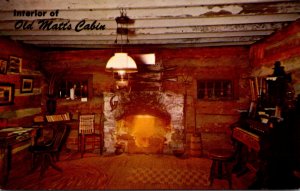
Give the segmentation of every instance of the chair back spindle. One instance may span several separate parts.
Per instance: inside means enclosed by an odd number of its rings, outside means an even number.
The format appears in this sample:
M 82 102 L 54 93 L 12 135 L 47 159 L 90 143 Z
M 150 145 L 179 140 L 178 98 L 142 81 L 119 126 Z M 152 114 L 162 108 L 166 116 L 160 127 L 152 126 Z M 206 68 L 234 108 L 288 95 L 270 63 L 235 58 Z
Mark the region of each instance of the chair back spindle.
M 95 114 L 80 114 L 79 116 L 79 120 L 78 139 L 78 149 L 81 153 L 81 156 L 82 158 L 85 151 L 86 143 L 86 137 L 92 137 L 93 139 L 92 146 L 92 150 L 96 149 L 95 148 L 96 136 L 95 129 L 95 124 L 94 126 L 95 120 Z
M 93 114 L 89 114 L 87 115 L 80 115 L 79 120 L 79 133 L 82 134 L 93 134 L 95 131 L 94 127 L 94 123 L 95 115 Z
M 66 140 L 66 138 L 68 134 L 69 128 L 71 128 L 66 125 L 57 125 L 57 127 L 55 129 L 56 132 L 54 134 L 55 137 L 54 138 L 52 149 L 54 151 L 60 151 L 62 146 L 63 146 Z

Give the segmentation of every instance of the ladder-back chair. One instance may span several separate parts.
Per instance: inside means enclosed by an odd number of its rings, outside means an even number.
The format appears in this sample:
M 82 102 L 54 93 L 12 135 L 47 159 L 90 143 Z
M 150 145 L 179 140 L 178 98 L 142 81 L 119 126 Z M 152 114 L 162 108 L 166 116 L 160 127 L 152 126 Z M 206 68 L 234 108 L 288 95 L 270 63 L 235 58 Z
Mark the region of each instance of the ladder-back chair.
M 98 135 L 95 130 L 95 114 L 79 114 L 79 120 L 78 139 L 78 149 L 81 153 L 81 157 L 83 157 L 83 155 L 86 149 L 86 138 L 88 137 L 92 137 L 92 150 L 96 149 L 95 148 L 96 136 Z M 99 143 L 99 145 L 101 151 L 101 146 Z M 101 142 L 101 138 L 99 141 Z

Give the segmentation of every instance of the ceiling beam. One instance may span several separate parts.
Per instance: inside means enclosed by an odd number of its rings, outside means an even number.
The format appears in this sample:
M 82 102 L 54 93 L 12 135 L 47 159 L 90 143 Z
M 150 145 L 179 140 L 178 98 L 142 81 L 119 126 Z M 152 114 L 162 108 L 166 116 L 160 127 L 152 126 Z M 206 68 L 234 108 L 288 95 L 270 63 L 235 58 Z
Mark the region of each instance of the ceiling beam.
M 219 25 L 238 24 L 249 24 L 275 22 L 287 22 L 296 20 L 300 18 L 300 14 L 279 14 L 275 15 L 263 15 L 241 16 L 229 16 L 219 17 L 195 18 L 191 18 L 167 19 L 169 18 L 158 19 L 136 20 L 134 24 L 128 28 L 153 28 L 170 27 L 174 27 L 199 26 Z M 15 30 L 15 21 L 0 21 L 0 30 Z M 58 25 L 62 23 L 66 23 L 71 25 L 72 29 L 76 28 L 78 21 L 58 20 L 54 20 L 52 25 Z M 98 24 L 105 25 L 105 29 L 110 29 L 116 28 L 116 21 L 107 21 L 105 22 L 101 22 Z M 33 30 L 39 30 L 40 25 L 37 20 L 33 24 Z M 86 20 L 84 24 L 90 24 L 90 25 L 94 22 L 90 20 Z
M 181 39 L 151 39 L 146 41 L 144 40 L 130 40 L 130 44 L 169 44 L 188 43 L 198 43 L 219 42 L 235 42 L 252 41 L 256 41 L 261 39 L 263 37 L 259 36 L 254 36 L 246 37 L 248 36 L 244 36 L 242 37 L 230 37 L 210 38 L 191 38 Z M 75 41 L 61 40 L 57 40 L 49 41 L 45 40 L 27 41 L 25 39 L 24 43 L 33 44 L 87 44 L 85 45 L 94 44 L 112 44 L 112 42 L 111 41 L 101 40 L 96 41 L 94 40 L 81 40 Z
M 143 8 L 131 9 L 127 11 L 127 15 L 132 19 L 150 19 L 173 18 L 182 18 L 215 16 L 244 15 L 267 14 L 285 14 L 300 13 L 300 2 L 293 2 L 285 3 L 279 2 L 277 3 L 268 3 L 256 5 L 242 4 L 237 4 L 217 6 L 197 6 L 169 7 L 171 8 L 166 7 L 150 8 L 149 7 Z M 112 9 L 94 9 L 67 9 L 63 10 L 59 9 L 59 15 L 53 18 L 60 18 L 72 20 L 81 20 L 86 18 L 92 20 L 97 20 L 102 21 L 113 20 L 120 15 L 120 11 L 118 8 Z M 40 11 L 46 11 L 45 16 L 34 16 L 36 15 L 30 16 L 14 16 L 14 9 L 6 11 L 0 11 L 0 16 L 1 20 L 14 20 L 18 19 L 23 20 L 49 19 L 53 19 L 49 13 L 55 10 L 48 10 L 44 9 Z M 28 12 L 34 11 L 33 12 L 37 9 L 32 9 Z M 22 13 L 23 9 L 19 10 L 16 10 Z
M 192 33 L 188 34 L 188 33 L 181 34 L 181 33 L 174 34 L 144 35 L 129 36 L 129 41 L 138 40 L 164 39 L 179 39 L 184 38 L 182 39 L 195 38 L 216 38 L 221 36 L 224 37 L 250 36 L 265 36 L 269 35 L 274 31 L 247 31 L 243 32 L 219 32 L 211 33 Z M 38 41 L 51 41 L 55 40 L 56 41 L 58 40 L 77 41 L 85 40 L 90 41 L 101 41 L 106 40 L 111 41 L 112 44 L 116 38 L 116 36 L 110 35 L 104 35 L 100 36 L 94 35 L 85 35 L 77 36 L 67 35 L 69 36 L 61 35 L 54 35 L 48 36 L 40 35 L 22 36 L 18 35 L 20 36 L 13 36 L 12 39 L 15 40 Z M 118 41 L 118 42 L 122 42 L 119 36 Z M 125 39 L 123 38 L 123 41 L 127 40 Z
M 205 33 L 228 32 L 238 32 L 257 31 L 268 32 L 280 29 L 286 26 L 289 23 L 255 23 L 253 24 L 246 24 L 224 25 L 202 26 L 197 25 L 182 27 L 172 27 L 164 28 L 166 27 L 154 28 L 142 28 L 134 29 L 134 35 L 138 35 L 157 34 L 159 35 L 164 34 L 173 34 L 182 33 L 180 34 L 189 33 L 189 34 L 196 33 Z M 79 36 L 92 35 L 90 36 L 97 35 L 116 35 L 116 29 L 106 29 L 102 31 L 85 31 L 77 32 L 73 30 L 69 31 L 55 31 L 55 36 Z M 16 36 L 20 35 L 25 36 L 33 36 L 33 31 L 35 36 L 43 36 L 41 35 L 49 36 L 54 35 L 54 31 L 49 31 L 35 30 L 31 31 L 21 30 L 15 31 L 17 30 L 1 30 L 0 35 L 5 35 Z
M 213 47 L 218 46 L 222 47 L 223 46 L 247 46 L 252 44 L 256 42 L 254 41 L 246 41 L 244 42 L 223 42 L 194 44 L 188 44 L 190 43 L 182 44 L 144 44 L 145 47 L 150 48 L 174 48 L 203 47 Z M 81 44 L 64 44 L 66 45 L 60 44 L 40 44 L 34 46 L 45 48 L 49 48 L 49 49 L 53 48 L 57 50 L 57 48 L 68 49 L 106 49 L 119 48 L 113 45 L 98 44 L 98 45 L 92 44 L 94 45 L 88 44 L 89 45 Z M 140 45 L 131 45 L 133 44 L 126 46 L 126 48 L 133 48 L 140 47 Z
M 0 5 L 0 10 L 14 10 L 12 9 L 29 10 L 36 9 L 43 10 L 66 9 L 64 10 L 77 9 L 105 9 L 128 8 L 126 9 L 135 8 L 145 8 L 168 7 L 196 6 L 209 5 L 216 5 L 237 4 L 260 3 L 264 3 L 285 2 L 295 2 L 295 0 L 200 0 L 184 0 L 186 1 L 178 0 L 138 0 L 140 1 L 132 0 L 128 0 L 124 1 L 120 0 L 68 0 L 69 1 L 63 0 L 22 0 L 22 4 L 19 0 L 10 0 L 8 1 L 2 0 Z

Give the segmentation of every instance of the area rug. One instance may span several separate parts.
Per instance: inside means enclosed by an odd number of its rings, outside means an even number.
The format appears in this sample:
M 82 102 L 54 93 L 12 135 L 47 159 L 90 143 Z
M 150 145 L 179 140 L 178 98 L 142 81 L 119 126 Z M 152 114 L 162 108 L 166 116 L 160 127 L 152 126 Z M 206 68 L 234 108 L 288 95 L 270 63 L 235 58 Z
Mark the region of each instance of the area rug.
M 207 173 L 201 170 L 193 170 L 193 171 L 177 169 L 159 169 L 141 168 L 129 170 L 128 176 L 125 179 L 124 184 L 118 183 L 119 188 L 127 189 L 131 188 L 140 189 L 201 189 L 206 188 L 209 184 L 207 177 Z
M 161 156 L 141 155 L 135 157 L 135 160 L 128 160 L 125 164 L 118 167 L 118 173 L 114 173 L 108 184 L 105 188 L 108 189 L 209 189 L 209 174 L 211 165 L 211 161 L 206 159 L 194 158 L 180 159 L 173 156 Z
M 14 190 L 97 190 L 104 189 L 108 190 L 115 189 L 199 189 L 209 189 L 209 175 L 211 164 L 211 160 L 200 158 L 177 158 L 171 155 L 131 155 L 124 154 L 120 155 L 102 156 L 96 155 L 96 156 L 80 158 L 81 157 L 70 157 L 57 163 L 63 170 L 62 173 L 50 168 L 47 170 L 43 179 L 39 179 L 39 171 L 29 174 L 24 177 L 15 178 L 11 179 L 5 189 Z

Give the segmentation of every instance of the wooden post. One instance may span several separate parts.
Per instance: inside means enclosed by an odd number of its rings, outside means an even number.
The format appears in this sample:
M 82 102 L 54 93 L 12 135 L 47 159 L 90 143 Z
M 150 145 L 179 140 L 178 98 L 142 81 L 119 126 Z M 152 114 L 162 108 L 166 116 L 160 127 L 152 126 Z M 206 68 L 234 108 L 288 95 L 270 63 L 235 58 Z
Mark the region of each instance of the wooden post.
M 183 112 L 184 115 L 183 116 L 184 120 L 183 118 L 184 122 L 184 142 L 186 146 L 187 144 L 187 137 L 186 139 L 187 135 L 186 137 L 187 127 L 187 123 L 186 114 L 187 110 L 186 106 L 187 102 L 187 91 L 185 87 L 184 101 L 183 110 L 184 114 Z
M 197 100 L 193 99 L 194 111 L 194 121 L 195 123 L 194 128 L 194 132 L 191 138 L 191 156 L 199 157 L 202 156 L 203 152 L 202 137 L 201 131 L 197 132 L 197 108 L 196 101 Z

